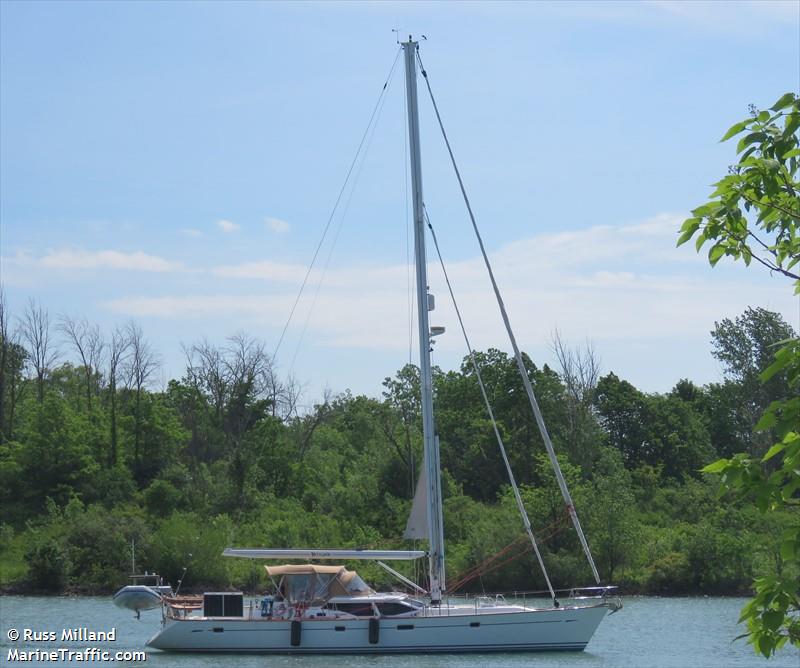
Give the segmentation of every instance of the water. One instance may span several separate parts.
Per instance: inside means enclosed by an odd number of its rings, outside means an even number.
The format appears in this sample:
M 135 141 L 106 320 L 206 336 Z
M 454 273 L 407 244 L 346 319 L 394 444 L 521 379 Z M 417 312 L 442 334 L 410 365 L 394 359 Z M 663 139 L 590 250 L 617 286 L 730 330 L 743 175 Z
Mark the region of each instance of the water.
M 95 661 L 91 663 L 63 662 L 59 665 L 80 665 L 155 666 L 159 668 L 193 668 L 229 666 L 236 668 L 342 668 L 376 666 L 391 668 L 419 667 L 452 668 L 515 668 L 526 666 L 543 668 L 800 668 L 800 651 L 787 648 L 770 661 L 758 657 L 744 640 L 732 641 L 743 630 L 736 623 L 744 598 L 628 598 L 622 611 L 606 618 L 584 652 L 431 656 L 341 656 L 193 655 L 167 654 L 148 649 L 146 662 L 119 661 L 115 664 Z M 94 598 L 0 597 L 0 665 L 55 665 L 51 662 L 7 662 L 9 649 L 53 651 L 61 647 L 79 650 L 92 646 L 113 652 L 145 650 L 145 642 L 159 627 L 161 613 L 157 610 L 143 612 L 141 620 L 136 620 L 130 612 L 115 607 L 107 597 Z M 96 631 L 116 628 L 116 642 L 10 642 L 7 634 L 10 629 L 60 632 L 66 627 L 84 627 Z

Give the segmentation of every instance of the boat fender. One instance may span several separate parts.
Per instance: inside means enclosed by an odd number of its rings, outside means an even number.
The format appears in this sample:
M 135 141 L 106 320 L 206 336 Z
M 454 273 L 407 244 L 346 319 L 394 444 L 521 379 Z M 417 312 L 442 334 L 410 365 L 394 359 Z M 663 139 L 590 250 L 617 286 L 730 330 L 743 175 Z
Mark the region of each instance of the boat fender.
M 270 596 L 262 598 L 261 605 L 261 617 L 271 617 L 273 613 L 273 603 L 274 599 Z
M 379 640 L 380 623 L 378 618 L 373 617 L 369 619 L 369 644 L 377 644 Z
M 301 636 L 302 624 L 300 620 L 292 620 L 291 625 L 291 646 L 296 647 L 300 646 L 301 640 Z

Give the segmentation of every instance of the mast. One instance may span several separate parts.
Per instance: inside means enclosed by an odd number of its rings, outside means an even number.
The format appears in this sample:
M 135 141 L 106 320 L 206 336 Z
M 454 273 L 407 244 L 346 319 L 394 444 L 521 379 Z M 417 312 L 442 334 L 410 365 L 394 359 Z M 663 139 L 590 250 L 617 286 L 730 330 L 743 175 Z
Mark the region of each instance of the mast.
M 430 356 L 431 336 L 429 326 L 428 311 L 433 309 L 433 299 L 428 290 L 425 243 L 424 208 L 423 199 L 415 59 L 418 44 L 409 37 L 408 41 L 402 43 L 405 58 L 407 99 L 415 245 L 415 256 L 420 358 L 420 382 L 423 425 L 424 465 L 427 472 L 428 492 L 427 518 L 429 543 L 429 572 L 431 603 L 438 604 L 441 600 L 442 592 L 445 588 L 445 574 L 442 505 L 438 439 L 436 435 L 433 413 L 432 376 Z

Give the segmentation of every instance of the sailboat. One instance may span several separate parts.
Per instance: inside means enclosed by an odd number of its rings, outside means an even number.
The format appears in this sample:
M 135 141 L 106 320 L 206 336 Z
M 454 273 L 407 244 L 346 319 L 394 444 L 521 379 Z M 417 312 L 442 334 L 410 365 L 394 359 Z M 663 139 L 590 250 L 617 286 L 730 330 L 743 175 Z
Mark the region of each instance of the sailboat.
M 427 538 L 428 550 L 385 550 L 226 548 L 223 556 L 253 559 L 307 561 L 265 568 L 274 585 L 274 594 L 246 602 L 242 592 L 210 592 L 203 595 L 202 606 L 186 606 L 165 598 L 161 629 L 147 643 L 149 647 L 167 651 L 194 652 L 245 652 L 315 654 L 377 654 L 583 650 L 608 612 L 622 607 L 613 595 L 614 587 L 589 587 L 560 599 L 550 583 L 497 429 L 496 433 L 526 531 L 546 579 L 550 596 L 540 607 L 501 598 L 478 597 L 459 604 L 452 602 L 446 588 L 445 553 L 439 449 L 434 420 L 431 357 L 431 340 L 443 330 L 428 325 L 434 301 L 428 291 L 425 243 L 426 218 L 423 201 L 417 97 L 418 42 L 410 38 L 401 44 L 404 53 L 415 239 L 416 288 L 420 350 L 420 378 L 423 427 L 424 463 L 406 530 L 406 538 Z M 525 385 L 570 515 L 598 584 L 600 580 L 549 439 L 503 305 L 498 298 Z M 358 560 L 374 560 L 416 593 L 376 592 L 343 563 Z M 384 563 L 389 561 L 427 559 L 427 590 Z

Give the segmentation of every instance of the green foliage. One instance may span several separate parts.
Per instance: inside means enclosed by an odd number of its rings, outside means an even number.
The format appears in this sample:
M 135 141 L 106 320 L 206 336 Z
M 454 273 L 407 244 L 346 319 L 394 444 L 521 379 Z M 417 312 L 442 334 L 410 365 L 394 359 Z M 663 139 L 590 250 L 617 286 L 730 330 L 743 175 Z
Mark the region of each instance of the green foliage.
M 168 581 L 175 585 L 181 578 L 185 571 L 184 584 L 190 586 L 194 583 L 200 583 L 213 587 L 225 587 L 228 582 L 226 568 L 221 555 L 233 533 L 230 519 L 223 515 L 208 519 L 204 519 L 193 513 L 183 513 L 175 512 L 160 523 L 152 536 L 149 548 L 145 553 L 148 563 Z
M 128 580 L 132 540 L 139 570 L 157 570 L 175 586 L 183 575 L 182 591 L 235 587 L 257 592 L 269 584 L 260 565 L 220 556 L 229 545 L 408 548 L 401 537 L 422 462 L 417 368 L 408 364 L 385 382 L 381 399 L 345 394 L 328 398 L 302 415 L 277 410 L 278 394 L 258 380 L 219 364 L 219 351 L 204 343 L 182 382 L 172 381 L 164 393 L 111 387 L 98 376 L 96 400 L 88 401 L 82 368 L 65 364 L 45 378 L 43 402 L 36 401 L 36 381 L 22 378 L 12 437 L 0 441 L 0 582 L 6 586 L 93 593 L 113 591 Z M 784 534 L 793 516 L 780 512 L 760 525 L 738 500 L 719 510 L 713 485 L 697 472 L 732 435 L 746 443 L 750 428 L 744 419 L 746 396 L 743 377 L 731 375 L 723 385 L 699 387 L 684 378 L 666 395 L 646 394 L 610 372 L 595 385 L 576 387 L 566 371 L 561 374 L 524 358 L 602 578 L 637 593 L 741 592 L 753 578 L 795 578 Z M 469 360 L 457 371 L 433 370 L 437 421 L 440 436 L 449 585 L 510 546 L 502 558 L 487 565 L 459 591 L 544 590 L 546 582 L 530 547 Z M 556 588 L 591 582 L 591 575 L 571 525 L 513 359 L 497 349 L 476 355 L 545 565 Z M 744 340 L 732 336 L 729 350 L 747 356 L 733 344 L 769 351 L 773 329 L 756 326 Z M 375 565 L 351 564 L 376 586 L 391 587 L 397 583 Z M 245 336 L 240 338 L 242 356 L 227 359 L 232 366 L 247 358 L 263 372 L 263 359 Z M 402 572 L 425 585 L 425 565 L 407 564 Z M 787 415 L 782 407 L 767 428 L 775 432 Z M 757 310 L 761 322 L 775 322 L 775 315 Z M 767 460 L 771 475 L 784 451 Z M 788 384 L 793 373 L 778 371 Z
M 641 531 L 637 514 L 631 474 L 626 470 L 619 452 L 611 448 L 603 448 L 597 458 L 591 486 L 588 490 L 585 511 L 582 516 L 586 518 L 586 531 L 591 536 L 594 555 L 603 580 L 609 582 L 616 582 L 621 571 L 633 563 L 637 555 L 637 544 Z
M 619 451 L 626 466 L 636 468 L 644 465 L 657 469 L 665 476 L 676 479 L 697 475 L 697 470 L 714 456 L 707 429 L 697 407 L 675 395 L 655 395 L 647 396 L 611 372 L 597 383 L 596 404 L 601 422 L 607 431 L 610 444 Z
M 755 579 L 756 596 L 742 611 L 741 621 L 747 621 L 749 639 L 755 650 L 768 658 L 788 641 L 800 647 L 800 525 L 797 493 L 800 488 L 800 341 L 789 327 L 762 311 L 749 309 L 741 321 L 717 324 L 715 355 L 724 362 L 747 394 L 756 390 L 756 409 L 765 410 L 754 429 L 767 435 L 768 450 L 752 449 L 706 466 L 703 471 L 720 475 L 722 491 L 753 503 L 763 513 L 792 510 L 793 520 L 784 530 L 779 558 L 791 566 L 786 570 L 779 566 L 777 574 Z M 795 294 L 800 294 L 800 277 L 794 268 L 800 261 L 800 186 L 797 175 L 800 152 L 800 99 L 793 93 L 785 93 L 767 112 L 751 108 L 751 117 L 732 126 L 724 136 L 723 141 L 744 133 L 735 150 L 741 159 L 718 184 L 711 201 L 693 210 L 693 217 L 685 221 L 677 245 L 684 243 L 697 234 L 696 249 L 712 240 L 708 258 L 713 267 L 724 255 L 750 263 L 753 259 L 770 270 L 794 280 Z M 754 387 L 754 378 L 759 371 L 762 386 Z
M 730 173 L 718 182 L 710 200 L 692 211 L 693 216 L 683 223 L 678 246 L 695 237 L 698 251 L 707 241 L 712 243 L 707 255 L 713 267 L 724 255 L 749 264 L 754 260 L 771 270 L 795 279 L 796 292 L 800 293 L 800 276 L 793 269 L 800 260 L 800 236 L 797 231 L 800 220 L 799 183 L 797 177 L 800 142 L 797 131 L 800 126 L 800 99 L 793 93 L 786 93 L 767 112 L 751 107 L 751 117 L 733 125 L 723 137 L 721 142 L 744 133 L 735 150 L 740 157 L 738 163 L 730 168 Z
M 647 580 L 648 589 L 653 592 L 677 594 L 686 593 L 692 591 L 691 576 L 691 570 L 688 557 L 684 552 L 669 552 L 657 558 L 648 569 Z
M 67 555 L 62 545 L 54 539 L 48 538 L 39 543 L 34 543 L 25 556 L 29 569 L 29 580 L 34 589 L 50 592 L 60 592 L 66 584 L 70 565 Z

